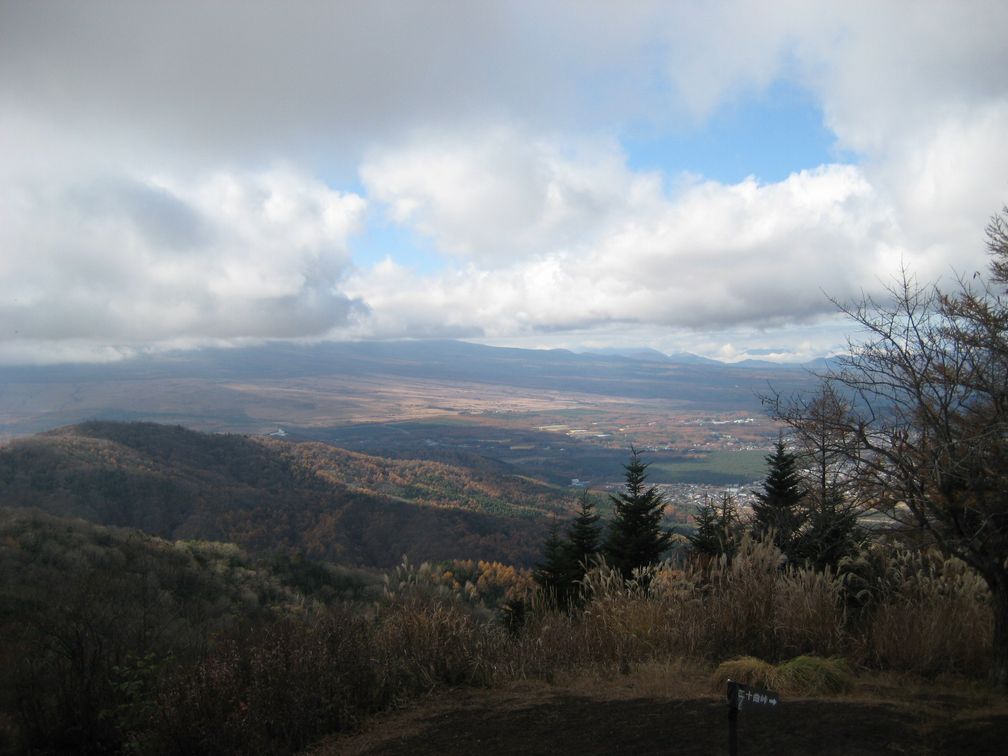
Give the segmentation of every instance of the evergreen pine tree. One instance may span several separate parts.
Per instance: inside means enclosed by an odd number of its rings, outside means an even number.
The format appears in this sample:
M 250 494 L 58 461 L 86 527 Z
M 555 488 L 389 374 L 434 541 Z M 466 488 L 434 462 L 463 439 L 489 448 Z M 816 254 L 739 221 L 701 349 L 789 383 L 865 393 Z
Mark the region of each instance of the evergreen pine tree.
M 601 539 L 601 529 L 598 524 L 599 516 L 596 512 L 587 490 L 582 493 L 579 503 L 579 509 L 571 526 L 568 531 L 568 538 L 571 556 L 576 563 L 589 562 L 595 558 L 599 552 Z
M 716 557 L 726 554 L 730 559 L 736 551 L 740 526 L 737 506 L 729 494 L 724 494 L 720 505 L 707 497 L 697 510 L 695 532 L 687 537 L 690 542 L 693 553 L 710 557 Z
M 568 602 L 570 565 L 568 545 L 559 537 L 559 525 L 554 521 L 551 525 L 548 536 L 543 548 L 543 561 L 536 564 L 533 573 L 533 578 L 539 586 L 556 599 L 558 605 L 563 606 Z
M 579 503 L 579 509 L 573 522 L 567 532 L 567 555 L 570 571 L 570 592 L 572 596 L 576 594 L 576 583 L 584 578 L 586 568 L 596 560 L 600 549 L 601 529 L 598 523 L 599 517 L 586 489 L 582 494 Z
M 561 607 L 568 607 L 576 603 L 578 592 L 578 581 L 583 579 L 586 569 L 598 556 L 601 536 L 598 524 L 599 517 L 595 512 L 593 503 L 586 490 L 580 498 L 580 507 L 573 521 L 568 528 L 566 541 L 560 537 L 558 524 L 554 521 L 543 549 L 543 560 L 534 567 L 533 579 L 553 597 Z
M 638 452 L 631 447 L 631 458 L 629 464 L 625 465 L 625 490 L 609 497 L 613 503 L 614 515 L 604 547 L 604 552 L 611 565 L 620 571 L 624 578 L 629 578 L 634 569 L 657 562 L 671 543 L 671 533 L 660 528 L 665 505 L 663 495 L 653 486 L 645 487 L 647 465 L 642 462 Z
M 803 508 L 803 502 L 806 496 L 801 479 L 796 456 L 788 450 L 783 438 L 779 437 L 773 452 L 765 458 L 769 468 L 761 491 L 754 492 L 757 500 L 752 506 L 754 515 L 753 528 L 755 537 L 763 537 L 772 532 L 775 544 L 790 561 L 796 561 L 802 528 L 807 516 Z
M 853 556 L 858 550 L 864 534 L 857 520 L 858 510 L 852 505 L 846 502 L 843 495 L 838 489 L 828 489 L 821 502 L 816 500 L 808 509 L 808 521 L 807 526 L 795 544 L 796 555 L 814 569 L 820 571 L 830 567 L 835 569 L 843 557 Z

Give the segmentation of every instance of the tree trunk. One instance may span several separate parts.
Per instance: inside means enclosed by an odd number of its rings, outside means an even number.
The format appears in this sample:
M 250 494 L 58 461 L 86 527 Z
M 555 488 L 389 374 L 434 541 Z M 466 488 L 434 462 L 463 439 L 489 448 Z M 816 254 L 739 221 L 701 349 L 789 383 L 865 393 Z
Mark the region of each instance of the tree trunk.
M 990 582 L 994 620 L 992 658 L 990 674 L 990 681 L 992 686 L 1000 690 L 1008 690 L 1008 575 L 1000 575 L 998 579 Z

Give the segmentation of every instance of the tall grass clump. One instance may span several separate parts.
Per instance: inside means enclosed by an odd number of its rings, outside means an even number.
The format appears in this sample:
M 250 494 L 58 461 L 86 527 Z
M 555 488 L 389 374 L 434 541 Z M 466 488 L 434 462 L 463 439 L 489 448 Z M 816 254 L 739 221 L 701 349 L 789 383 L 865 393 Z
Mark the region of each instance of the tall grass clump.
M 835 694 L 845 692 L 852 687 L 852 674 L 846 661 L 839 657 L 825 658 L 807 655 L 802 655 L 783 662 L 777 666 L 782 692 L 794 694 Z
M 777 656 L 782 657 L 811 653 L 825 656 L 831 656 L 845 651 L 847 637 L 845 631 L 846 616 L 843 598 L 843 580 L 830 570 L 819 572 L 809 569 L 790 567 L 778 577 L 774 598 L 775 626 L 775 640 Z
M 773 664 L 752 656 L 744 656 L 722 662 L 715 670 L 711 678 L 712 686 L 715 691 L 719 693 L 724 692 L 728 680 L 755 687 L 780 691 L 780 685 L 781 681 L 777 669 Z
M 486 687 L 505 674 L 509 667 L 508 649 L 510 638 L 504 628 L 474 615 L 458 604 L 412 597 L 381 608 L 374 624 L 373 651 L 375 655 L 372 663 L 381 676 L 382 687 L 392 693 L 392 701 L 409 697 L 440 687 L 464 685 Z
M 857 624 L 852 630 L 855 636 L 856 653 L 864 664 L 877 668 L 906 671 L 927 675 L 954 673 L 981 677 L 986 673 L 992 649 L 992 613 L 989 590 L 983 580 L 961 560 L 930 550 L 910 550 L 874 543 L 856 559 L 844 564 L 849 590 L 858 608 Z
M 743 539 L 734 558 L 730 560 L 724 555 L 709 564 L 707 576 L 708 589 L 700 614 L 695 621 L 702 623 L 704 633 L 708 639 L 707 655 L 715 659 L 739 655 L 749 655 L 773 659 L 777 654 L 777 611 L 779 604 L 775 599 L 781 583 L 783 555 L 770 541 L 757 541 L 747 535 Z
M 624 581 L 618 571 L 602 563 L 588 571 L 581 583 L 580 609 L 557 605 L 554 596 L 548 590 L 539 590 L 531 595 L 525 606 L 523 625 L 516 638 L 515 674 L 522 677 L 552 679 L 554 672 L 590 666 L 607 667 L 620 663 L 625 664 L 639 644 L 639 638 L 632 628 L 654 624 L 641 620 L 637 611 L 644 606 L 639 600 L 640 587 L 634 581 Z
M 705 586 L 701 604 L 690 618 L 692 634 L 705 639 L 703 654 L 713 660 L 745 655 L 769 659 L 778 659 L 798 654 L 830 655 L 839 652 L 843 641 L 844 613 L 840 579 L 830 571 L 818 572 L 802 567 L 782 567 L 783 556 L 770 540 L 761 541 L 746 535 L 741 541 L 734 559 L 722 557 L 705 566 L 698 565 L 692 569 L 702 571 L 696 580 Z
M 838 657 L 826 658 L 808 655 L 801 655 L 775 665 L 751 656 L 741 657 L 725 661 L 718 666 L 711 678 L 714 689 L 718 692 L 723 692 L 729 679 L 751 686 L 770 689 L 786 695 L 810 695 L 837 694 L 849 690 L 852 684 L 852 675 L 846 662 Z
M 840 579 L 836 575 L 791 567 L 781 568 L 782 556 L 773 544 L 744 537 L 733 560 L 723 558 L 704 563 L 692 562 L 679 567 L 666 562 L 637 570 L 629 581 L 603 563 L 588 571 L 581 584 L 580 612 L 567 613 L 548 609 L 530 614 L 523 645 L 530 670 L 559 665 L 611 665 L 625 669 L 629 664 L 654 659 L 679 657 L 718 660 L 733 656 L 747 655 L 775 659 L 801 654 L 831 655 L 840 652 L 843 643 L 844 611 Z

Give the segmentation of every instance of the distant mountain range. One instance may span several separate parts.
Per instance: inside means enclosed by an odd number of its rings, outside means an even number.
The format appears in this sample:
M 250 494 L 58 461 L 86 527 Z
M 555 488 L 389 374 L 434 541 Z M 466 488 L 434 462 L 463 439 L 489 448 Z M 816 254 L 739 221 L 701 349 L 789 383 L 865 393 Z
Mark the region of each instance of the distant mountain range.
M 498 393 L 527 397 L 576 394 L 639 401 L 660 400 L 703 411 L 760 411 L 759 395 L 771 386 L 785 393 L 809 385 L 812 377 L 799 366 L 751 361 L 731 365 L 688 354 L 665 355 L 653 350 L 608 350 L 579 354 L 565 350 L 537 350 L 500 348 L 455 341 L 398 341 L 299 344 L 279 343 L 244 348 L 195 350 L 142 356 L 113 363 L 0 367 L 0 436 L 24 435 L 93 418 L 171 422 L 211 430 L 251 432 L 280 421 L 333 426 L 359 421 L 375 408 L 362 406 L 380 391 L 386 403 L 397 401 L 408 391 L 414 410 L 421 411 L 423 402 L 456 411 L 451 402 L 462 389 L 477 398 Z
M 725 362 L 705 357 L 688 352 L 678 352 L 667 354 L 651 348 L 624 348 L 612 347 L 587 350 L 580 353 L 585 354 L 613 357 L 623 357 L 628 359 L 694 365 L 722 366 L 728 368 L 751 368 L 788 370 L 789 369 L 820 371 L 836 366 L 837 362 L 836 358 L 820 358 L 807 362 L 800 363 L 782 362 L 749 358 L 733 362 Z
M 667 354 L 654 349 L 646 348 L 625 348 L 612 347 L 587 350 L 581 353 L 605 356 L 612 356 L 645 361 L 672 362 L 683 364 L 699 364 L 720 365 L 727 364 L 687 352 L 679 352 L 671 354 Z

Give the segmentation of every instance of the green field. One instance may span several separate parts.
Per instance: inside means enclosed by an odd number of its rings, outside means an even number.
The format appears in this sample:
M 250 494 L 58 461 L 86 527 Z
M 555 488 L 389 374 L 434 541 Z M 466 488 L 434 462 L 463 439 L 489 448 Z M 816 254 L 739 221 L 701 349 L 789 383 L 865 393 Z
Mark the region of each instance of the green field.
M 650 479 L 654 482 L 671 483 L 702 483 L 726 485 L 748 483 L 762 478 L 766 471 L 765 457 L 768 452 L 760 450 L 741 450 L 737 451 L 712 451 L 701 459 L 685 459 L 681 461 L 656 461 L 649 466 Z

